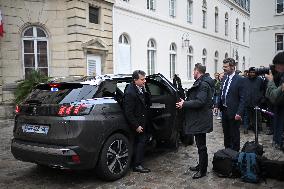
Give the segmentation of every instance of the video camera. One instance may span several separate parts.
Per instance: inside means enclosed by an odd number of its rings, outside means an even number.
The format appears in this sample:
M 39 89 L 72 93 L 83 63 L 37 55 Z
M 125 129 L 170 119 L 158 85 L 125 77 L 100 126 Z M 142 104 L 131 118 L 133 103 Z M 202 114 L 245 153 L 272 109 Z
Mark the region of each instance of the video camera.
M 270 74 L 269 73 L 270 70 L 274 76 L 275 70 L 275 65 L 271 64 L 271 65 L 268 66 L 270 67 L 266 67 L 254 68 L 255 74 L 259 76 L 260 75 Z

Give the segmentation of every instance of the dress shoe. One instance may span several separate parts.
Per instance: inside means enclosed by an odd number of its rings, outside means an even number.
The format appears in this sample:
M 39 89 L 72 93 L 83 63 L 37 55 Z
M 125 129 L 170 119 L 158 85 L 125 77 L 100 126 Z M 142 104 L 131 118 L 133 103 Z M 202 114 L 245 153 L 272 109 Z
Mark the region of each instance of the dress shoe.
M 200 167 L 199 168 L 199 164 L 194 167 L 190 167 L 189 170 L 194 171 L 199 171 Z
M 192 178 L 194 179 L 198 179 L 203 177 L 206 176 L 206 172 L 204 173 L 203 173 L 200 171 L 198 171 L 198 172 L 194 174 Z
M 136 166 L 133 168 L 133 172 L 147 173 L 152 171 L 151 170 L 142 166 L 143 165 L 139 165 L 137 166 Z

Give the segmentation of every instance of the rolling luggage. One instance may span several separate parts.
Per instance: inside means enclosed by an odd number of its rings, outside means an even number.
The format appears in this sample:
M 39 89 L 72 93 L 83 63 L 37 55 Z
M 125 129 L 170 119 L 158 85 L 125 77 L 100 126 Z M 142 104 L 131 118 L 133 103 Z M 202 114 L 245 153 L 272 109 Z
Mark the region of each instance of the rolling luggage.
M 257 111 L 262 109 L 258 108 L 260 107 L 255 107 L 256 120 L 255 123 L 256 123 L 255 126 L 255 141 L 247 141 L 244 145 L 241 151 L 243 152 L 254 153 L 259 156 L 262 156 L 264 152 L 263 150 L 263 146 L 258 143 L 258 129 L 257 118 L 258 120 L 257 115 Z

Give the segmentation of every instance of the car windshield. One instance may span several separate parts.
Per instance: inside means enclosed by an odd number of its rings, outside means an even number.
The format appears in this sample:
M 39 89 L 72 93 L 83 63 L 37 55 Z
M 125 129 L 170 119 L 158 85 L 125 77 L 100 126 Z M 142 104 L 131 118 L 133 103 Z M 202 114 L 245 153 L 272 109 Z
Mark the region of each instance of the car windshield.
M 32 103 L 39 104 L 64 104 L 68 103 L 77 102 L 83 100 L 95 98 L 95 94 L 97 91 L 98 87 L 93 85 L 86 85 L 75 83 L 69 84 L 71 83 L 67 83 L 63 84 L 45 84 L 37 86 L 28 96 L 24 102 L 26 104 L 34 104 Z

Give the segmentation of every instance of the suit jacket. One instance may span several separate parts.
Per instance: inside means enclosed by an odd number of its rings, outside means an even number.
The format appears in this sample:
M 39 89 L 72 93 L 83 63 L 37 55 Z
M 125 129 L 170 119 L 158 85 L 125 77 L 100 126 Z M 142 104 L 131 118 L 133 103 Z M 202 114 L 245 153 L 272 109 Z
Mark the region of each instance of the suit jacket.
M 135 130 L 140 126 L 142 126 L 144 130 L 146 129 L 147 113 L 147 107 L 145 91 L 143 94 L 140 94 L 138 89 L 136 85 L 134 83 L 130 83 L 127 87 L 125 91 L 124 98 L 124 112 L 127 120 L 130 126 Z
M 245 80 L 242 76 L 235 74 L 233 77 L 227 93 L 226 100 L 227 110 L 227 114 L 229 117 L 230 118 L 234 118 L 236 114 L 243 116 L 243 114 L 245 106 L 245 100 L 246 96 L 245 89 Z M 221 111 L 224 110 L 225 107 L 223 105 L 222 98 L 221 100 L 222 91 L 220 95 L 220 100 L 219 107 Z M 226 77 L 224 77 L 222 81 L 222 85 L 221 89 L 223 90 L 223 85 L 225 81 Z

